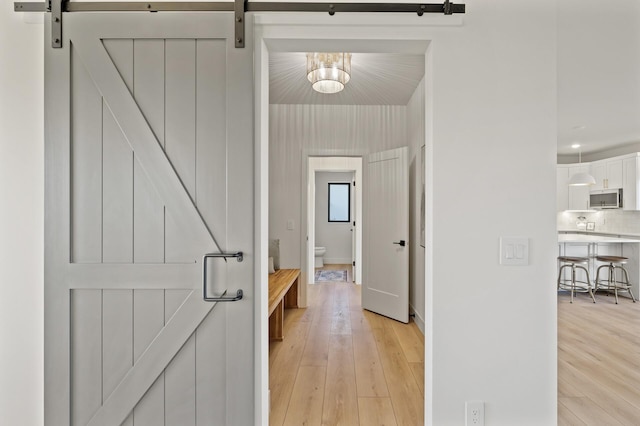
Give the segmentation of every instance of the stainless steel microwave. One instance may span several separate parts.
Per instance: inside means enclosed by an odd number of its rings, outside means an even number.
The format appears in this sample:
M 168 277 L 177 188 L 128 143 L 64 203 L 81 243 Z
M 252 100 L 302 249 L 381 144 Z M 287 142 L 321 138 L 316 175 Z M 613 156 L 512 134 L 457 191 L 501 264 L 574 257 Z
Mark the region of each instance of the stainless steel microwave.
M 616 209 L 623 208 L 623 190 L 620 188 L 616 189 L 595 190 L 590 192 L 589 201 L 589 205 L 590 209 Z

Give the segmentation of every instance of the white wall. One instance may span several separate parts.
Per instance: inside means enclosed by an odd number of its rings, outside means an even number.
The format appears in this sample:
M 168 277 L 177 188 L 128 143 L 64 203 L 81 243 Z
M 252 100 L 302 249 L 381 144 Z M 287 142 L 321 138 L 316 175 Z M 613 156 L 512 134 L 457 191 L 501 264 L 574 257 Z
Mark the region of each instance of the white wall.
M 556 423 L 557 399 L 556 297 L 554 279 L 557 254 L 555 201 L 556 123 L 556 2 L 551 0 L 528 2 L 505 0 L 478 0 L 468 4 L 463 26 L 456 28 L 425 28 L 425 34 L 433 38 L 427 70 L 427 93 L 432 93 L 432 127 L 427 123 L 428 147 L 427 183 L 432 188 L 427 213 L 432 246 L 428 247 L 426 311 L 427 376 L 432 377 L 432 387 L 427 387 L 427 413 L 432 413 L 432 425 L 464 425 L 464 403 L 468 400 L 485 400 L 486 425 L 552 425 Z M 499 266 L 499 240 L 501 236 L 525 236 L 530 241 L 529 266 Z
M 13 2 L 3 2 L 0 12 L 0 419 L 0 423 L 27 426 L 43 425 L 43 181 L 43 26 L 23 23 L 23 14 L 13 13 Z
M 434 41 L 427 89 L 433 98 L 433 125 L 426 129 L 430 141 L 427 180 L 433 188 L 429 203 L 432 260 L 428 278 L 426 306 L 430 352 L 432 387 L 425 389 L 432 425 L 463 425 L 465 399 L 485 400 L 487 425 L 541 425 L 556 424 L 556 304 L 554 286 L 555 257 L 556 21 L 555 1 L 517 2 L 510 0 L 476 0 L 468 4 L 463 27 L 418 27 Z M 12 419 L 16 425 L 42 424 L 42 209 L 41 28 L 23 26 L 6 2 L 0 16 L 1 63 L 0 166 L 2 265 L 0 269 L 1 338 L 0 419 Z M 311 133 L 304 125 L 288 134 L 280 121 L 288 109 L 301 125 L 312 123 L 319 112 L 304 106 L 271 106 L 271 137 L 279 143 L 272 145 L 271 188 L 280 188 L 271 198 L 270 216 L 283 219 L 270 225 L 270 233 L 283 235 L 283 267 L 300 267 L 299 227 L 286 238 L 286 217 L 300 219 L 300 167 L 273 167 L 298 164 L 303 140 L 319 147 L 334 148 L 361 129 L 374 147 L 390 148 L 406 144 L 404 107 L 356 109 L 336 113 L 337 127 Z M 502 235 L 523 235 L 530 238 L 530 264 L 526 267 L 502 267 L 498 265 L 498 238 Z M 489 204 L 485 197 L 499 193 Z M 381 120 L 387 114 L 398 119 Z
M 326 248 L 326 252 L 324 258 L 324 262 L 328 264 L 351 264 L 353 255 L 352 250 L 352 222 L 328 222 L 328 182 L 334 183 L 339 182 L 351 184 L 354 173 L 342 172 L 317 172 L 315 181 L 316 191 L 315 204 L 316 208 L 315 221 L 315 246 L 322 246 Z M 352 202 L 351 213 L 353 216 L 353 204 Z M 353 203 L 353 196 L 351 200 Z
M 415 321 L 419 328 L 424 332 L 425 304 L 425 248 L 420 245 L 421 227 L 421 205 L 423 174 L 423 166 L 421 158 L 421 148 L 425 143 L 425 94 L 424 78 L 416 89 L 407 106 L 407 133 L 409 150 L 410 212 L 410 236 L 409 240 L 410 254 L 410 272 L 409 276 L 410 286 L 409 300 L 411 313 L 415 314 Z
M 312 153 L 334 151 L 333 155 L 346 155 L 350 152 L 356 153 L 380 151 L 406 145 L 406 106 L 394 106 L 270 105 L 269 148 L 269 238 L 280 238 L 281 264 L 283 268 L 301 268 L 300 244 L 301 240 L 301 195 L 303 179 L 301 163 L 304 149 Z M 287 222 L 290 218 L 295 222 L 294 230 L 287 230 Z

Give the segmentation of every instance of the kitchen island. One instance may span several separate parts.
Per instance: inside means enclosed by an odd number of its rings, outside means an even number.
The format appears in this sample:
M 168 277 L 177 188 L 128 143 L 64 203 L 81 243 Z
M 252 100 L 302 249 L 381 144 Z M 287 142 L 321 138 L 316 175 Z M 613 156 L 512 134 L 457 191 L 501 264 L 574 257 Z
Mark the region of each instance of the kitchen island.
M 611 234 L 578 232 L 561 232 L 558 234 L 559 256 L 576 256 L 589 258 L 589 272 L 592 283 L 595 284 L 597 266 L 604 264 L 595 260 L 596 255 L 608 255 L 623 256 L 629 258 L 624 268 L 627 270 L 632 287 L 632 291 L 636 299 L 640 294 L 640 238 L 633 236 L 628 236 L 615 234 Z M 622 294 L 623 297 L 628 295 Z

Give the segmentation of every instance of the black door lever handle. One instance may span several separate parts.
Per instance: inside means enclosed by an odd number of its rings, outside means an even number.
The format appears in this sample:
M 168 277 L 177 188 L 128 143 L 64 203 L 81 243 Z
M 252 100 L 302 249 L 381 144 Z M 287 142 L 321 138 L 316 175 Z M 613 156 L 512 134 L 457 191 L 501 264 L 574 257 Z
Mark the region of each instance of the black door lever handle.
M 396 244 L 402 246 L 403 248 L 406 244 L 405 240 L 401 240 L 398 242 L 393 242 L 393 244 Z

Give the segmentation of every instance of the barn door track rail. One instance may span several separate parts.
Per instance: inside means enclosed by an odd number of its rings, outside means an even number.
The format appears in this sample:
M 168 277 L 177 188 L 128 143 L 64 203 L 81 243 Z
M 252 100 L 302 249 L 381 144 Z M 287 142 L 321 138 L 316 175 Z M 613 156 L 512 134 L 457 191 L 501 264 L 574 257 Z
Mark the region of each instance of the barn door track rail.
M 66 0 L 48 0 L 44 2 L 14 2 L 14 12 L 50 12 L 52 38 L 52 48 L 62 48 L 62 32 L 63 12 L 131 12 L 135 11 L 144 12 L 181 11 L 229 11 L 234 12 L 235 25 L 235 48 L 244 48 L 244 25 L 246 12 L 325 12 L 332 16 L 336 13 L 367 12 L 402 13 L 415 13 L 420 16 L 426 13 L 438 13 L 446 15 L 465 13 L 465 4 L 455 4 L 447 0 L 442 3 L 327 3 L 251 2 L 244 0 L 237 0 L 226 2 L 201 2 L 179 1 L 157 2 L 70 2 Z

